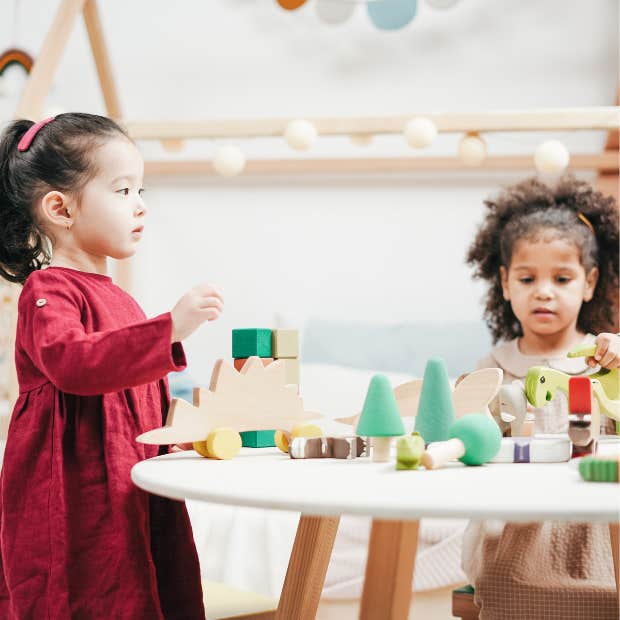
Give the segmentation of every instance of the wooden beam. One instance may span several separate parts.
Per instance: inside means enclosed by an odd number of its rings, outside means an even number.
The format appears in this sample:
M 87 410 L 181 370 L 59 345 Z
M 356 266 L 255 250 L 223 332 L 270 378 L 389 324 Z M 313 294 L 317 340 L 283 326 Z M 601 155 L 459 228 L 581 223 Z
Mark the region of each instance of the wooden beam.
M 495 156 L 490 157 L 477 167 L 466 166 L 456 157 L 362 158 L 336 158 L 269 160 L 252 160 L 247 163 L 242 175 L 317 174 L 368 173 L 379 173 L 429 171 L 470 171 L 525 170 L 534 171 L 533 156 Z M 218 176 L 209 160 L 170 160 L 166 161 L 146 161 L 145 172 L 148 176 L 195 175 Z M 605 152 L 599 154 L 571 155 L 570 170 L 603 169 L 618 171 L 618 158 L 612 153 Z
M 311 516 L 301 514 L 299 523 L 288 566 L 276 615 L 276 620 L 311 620 L 315 618 L 340 518 L 336 517 L 329 517 Z
M 110 60 L 105 42 L 101 21 L 97 7 L 96 0 L 87 0 L 84 6 L 83 13 L 101 87 L 108 115 L 117 118 L 122 116 L 121 107 L 113 77 Z
M 406 620 L 409 616 L 412 593 L 412 584 L 417 546 L 419 521 L 389 521 L 373 519 L 371 528 L 367 561 L 359 615 L 360 620 Z
M 85 0 L 62 0 L 51 27 L 36 58 L 22 94 L 15 116 L 17 118 L 27 118 L 33 120 L 40 120 L 44 109 L 45 99 L 50 90 L 55 72 L 72 30 L 77 16 L 83 8 Z
M 387 134 L 402 133 L 407 121 L 416 116 L 423 116 L 432 120 L 441 132 L 464 133 L 470 131 L 488 132 L 594 130 L 607 130 L 617 128 L 620 124 L 620 108 L 613 106 L 603 107 L 546 109 L 536 110 L 508 110 L 471 113 L 413 113 L 408 116 L 369 117 L 357 118 L 310 118 L 320 135 Z M 234 137 L 265 137 L 282 136 L 290 119 L 221 119 L 186 121 L 137 121 L 128 120 L 123 123 L 135 140 L 174 140 Z

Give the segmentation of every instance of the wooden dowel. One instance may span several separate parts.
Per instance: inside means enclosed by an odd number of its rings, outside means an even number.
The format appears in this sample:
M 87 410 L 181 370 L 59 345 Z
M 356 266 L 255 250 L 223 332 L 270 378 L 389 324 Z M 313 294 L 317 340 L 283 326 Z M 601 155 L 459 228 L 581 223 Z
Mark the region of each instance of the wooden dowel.
M 15 115 L 16 118 L 27 118 L 33 120 L 40 120 L 43 110 L 46 97 L 50 90 L 54 75 L 69 37 L 73 29 L 76 17 L 83 8 L 85 0 L 63 0 L 58 9 L 51 27 L 36 58 L 23 91 L 22 96 Z
M 337 158 L 252 160 L 248 161 L 242 175 L 311 174 L 372 173 L 389 173 L 425 171 L 501 171 L 524 170 L 534 173 L 535 169 L 532 156 L 495 156 L 487 158 L 481 165 L 474 168 L 465 165 L 456 157 L 413 157 L 367 158 Z M 146 161 L 145 171 L 147 175 L 194 175 L 217 176 L 210 160 L 169 160 L 167 161 Z M 572 170 L 618 170 L 618 156 L 610 151 L 598 154 L 572 155 L 569 167 Z
M 472 113 L 412 113 L 406 116 L 362 117 L 354 118 L 310 118 L 320 135 L 387 134 L 402 133 L 407 121 L 416 116 L 423 116 L 432 120 L 440 132 L 464 133 L 471 131 L 485 132 L 594 130 L 607 130 L 617 128 L 620 124 L 620 108 L 613 106 L 602 107 L 525 110 L 507 110 Z M 141 121 L 125 120 L 124 124 L 135 139 L 144 140 L 189 139 L 235 137 L 265 137 L 282 136 L 290 119 L 276 118 L 252 119 L 217 119 L 186 121 Z
M 83 13 L 86 26 L 95 62 L 100 84 L 108 115 L 117 118 L 122 116 L 121 108 L 116 87 L 114 82 L 110 59 L 104 37 L 103 30 L 97 6 L 96 0 L 87 0 L 84 6 Z

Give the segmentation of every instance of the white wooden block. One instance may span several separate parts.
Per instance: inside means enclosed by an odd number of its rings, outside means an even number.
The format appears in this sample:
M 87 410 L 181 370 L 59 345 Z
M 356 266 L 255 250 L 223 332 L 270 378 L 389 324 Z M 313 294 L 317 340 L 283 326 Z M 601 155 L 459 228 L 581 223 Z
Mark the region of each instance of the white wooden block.
M 273 357 L 277 359 L 288 358 L 299 358 L 299 334 L 298 330 L 290 329 L 275 329 L 272 333 L 272 349 Z

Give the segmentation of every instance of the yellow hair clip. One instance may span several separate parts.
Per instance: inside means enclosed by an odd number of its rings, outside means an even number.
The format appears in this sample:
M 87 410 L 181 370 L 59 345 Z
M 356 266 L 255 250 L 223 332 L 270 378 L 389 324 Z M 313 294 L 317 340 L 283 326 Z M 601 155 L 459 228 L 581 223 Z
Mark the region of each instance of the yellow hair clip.
M 578 212 L 577 215 L 580 220 L 591 230 L 594 235 L 595 233 L 594 228 L 590 221 L 580 212 Z

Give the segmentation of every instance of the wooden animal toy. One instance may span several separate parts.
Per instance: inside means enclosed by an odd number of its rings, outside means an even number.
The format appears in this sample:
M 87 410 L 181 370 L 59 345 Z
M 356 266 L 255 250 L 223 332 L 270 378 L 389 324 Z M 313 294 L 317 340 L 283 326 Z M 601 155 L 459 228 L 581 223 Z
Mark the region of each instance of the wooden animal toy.
M 454 423 L 449 432 L 450 440 L 430 444 L 422 458 L 422 464 L 428 469 L 434 469 L 440 467 L 451 460 L 458 459 L 466 465 L 481 465 L 491 460 L 498 452 L 501 446 L 501 433 L 496 423 L 487 414 L 466 414 Z
M 452 392 L 452 397 L 455 417 L 458 418 L 469 413 L 483 412 L 490 416 L 489 406 L 495 397 L 502 383 L 503 373 L 501 369 L 495 368 L 487 368 L 478 370 L 465 375 Z M 423 384 L 423 379 L 417 378 L 393 388 L 401 418 L 413 418 L 417 415 Z M 356 427 L 359 419 L 359 414 L 350 417 L 340 418 L 336 421 Z
M 392 437 L 404 435 L 405 431 L 395 398 L 393 390 L 388 378 L 380 374 L 372 377 L 367 393 L 362 413 L 357 426 L 357 434 L 359 435 L 373 438 L 373 461 L 382 462 L 389 460 Z
M 569 438 L 563 435 L 562 436 L 536 437 L 508 437 L 502 438 L 499 452 L 489 461 L 493 463 L 526 463 L 535 462 L 544 463 L 567 462 L 571 457 L 571 442 Z
M 519 437 L 533 435 L 533 423 L 528 418 L 527 408 L 528 404 L 523 385 L 519 380 L 514 380 L 511 384 L 503 385 L 499 387 L 497 398 L 493 400 L 490 406 L 491 413 L 504 435 L 509 429 L 511 437 Z
M 602 482 L 620 482 L 620 457 L 610 458 L 592 457 L 588 456 L 581 459 L 578 466 L 579 472 L 582 478 L 587 481 Z
M 334 458 L 351 460 L 360 457 L 366 457 L 370 455 L 370 447 L 367 439 L 357 436 L 349 436 L 345 437 L 297 437 L 292 439 L 289 449 L 289 454 L 291 458 L 297 459 L 320 458 Z
M 423 437 L 419 433 L 415 432 L 410 435 L 400 437 L 397 442 L 396 470 L 416 470 L 422 463 L 422 457 L 425 451 L 425 442 Z
M 200 454 L 217 458 L 231 458 L 241 449 L 241 439 L 235 439 L 239 432 L 267 427 L 293 432 L 297 426 L 305 422 L 322 416 L 316 413 L 305 411 L 302 399 L 297 392 L 297 386 L 285 384 L 285 368 L 281 361 L 275 361 L 265 367 L 258 357 L 251 357 L 239 373 L 223 359 L 217 361 L 214 368 L 209 389 L 195 388 L 193 405 L 181 399 L 172 399 L 165 426 L 151 430 L 137 437 L 137 441 L 149 444 L 173 444 L 196 441 L 195 447 Z M 225 429 L 225 439 L 219 438 L 219 429 Z M 226 449 L 217 450 L 225 443 Z
M 581 377 L 590 381 L 593 400 L 588 418 L 583 417 L 582 424 L 587 424 L 593 437 L 597 436 L 600 425 L 600 412 L 604 413 L 617 422 L 620 422 L 620 400 L 619 395 L 620 375 L 618 369 L 602 369 L 597 372 Z M 545 367 L 537 366 L 529 369 L 526 377 L 525 388 L 527 400 L 535 407 L 541 407 L 554 398 L 558 389 L 570 399 L 569 384 L 571 376 L 563 372 Z M 595 355 L 596 345 L 588 345 L 569 352 L 570 357 Z M 573 388 L 573 398 L 577 398 L 582 405 L 584 401 L 583 395 L 578 398 Z M 583 383 L 573 385 L 582 387 Z M 583 392 L 583 387 L 577 388 Z

